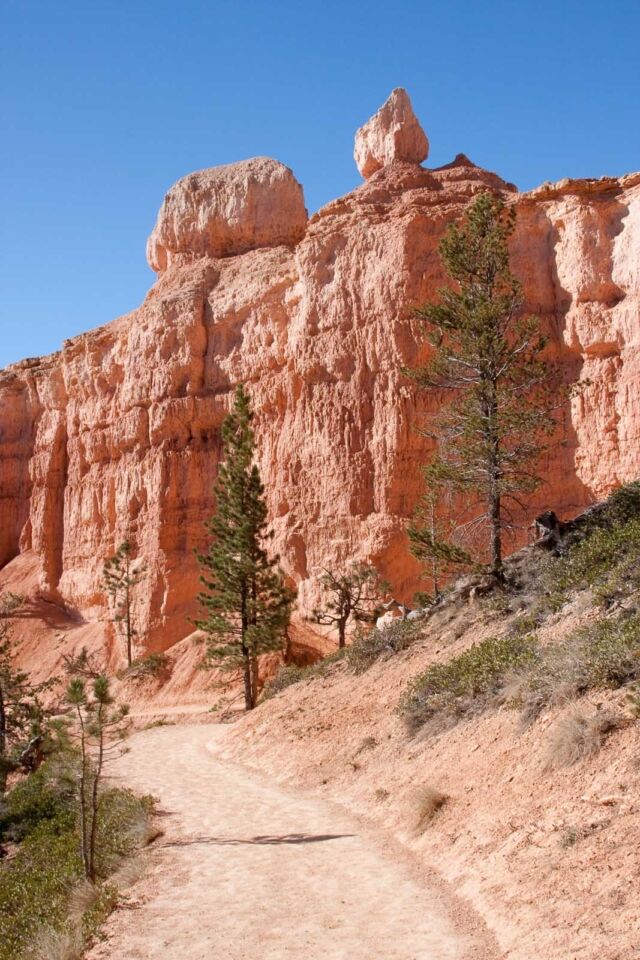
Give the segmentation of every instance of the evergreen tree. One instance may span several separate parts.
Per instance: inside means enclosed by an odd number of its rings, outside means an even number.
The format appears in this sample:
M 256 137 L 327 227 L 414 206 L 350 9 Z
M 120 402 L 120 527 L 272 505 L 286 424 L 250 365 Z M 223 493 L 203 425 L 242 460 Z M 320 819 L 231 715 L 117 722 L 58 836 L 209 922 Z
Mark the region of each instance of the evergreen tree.
M 252 709 L 257 703 L 259 658 L 262 654 L 283 649 L 295 593 L 285 583 L 283 575 L 277 565 L 279 558 L 269 556 L 266 547 L 272 535 L 267 526 L 267 510 L 264 498 L 264 488 L 255 461 L 255 437 L 251 426 L 253 418 L 248 395 L 241 384 L 236 390 L 233 409 L 222 425 L 223 457 L 215 486 L 216 514 L 205 524 L 211 538 L 207 553 L 197 554 L 202 571 L 201 581 L 203 588 L 198 597 L 204 616 L 195 623 L 205 634 L 208 663 L 240 671 L 243 678 L 246 710 Z
M 346 645 L 346 632 L 349 621 L 363 622 L 375 620 L 379 607 L 381 594 L 387 590 L 387 585 L 382 583 L 374 567 L 366 564 L 352 564 L 348 569 L 336 571 L 325 570 L 319 581 L 327 598 L 324 606 L 313 611 L 313 618 L 317 623 L 337 626 L 340 650 Z
M 436 439 L 437 452 L 428 470 L 435 487 L 457 493 L 465 511 L 459 527 L 471 544 L 480 536 L 493 576 L 503 578 L 503 534 L 514 529 L 517 512 L 524 509 L 524 499 L 535 491 L 542 481 L 535 468 L 557 426 L 556 415 L 561 393 L 557 368 L 542 356 L 546 343 L 537 318 L 523 315 L 521 285 L 510 271 L 508 242 L 515 225 L 515 209 L 485 192 L 473 201 L 462 224 L 450 226 L 438 249 L 453 286 L 440 291 L 440 301 L 414 311 L 424 322 L 427 339 L 433 347 L 433 356 L 424 366 L 408 372 L 426 390 L 445 391 L 449 398 L 430 435 Z M 426 536 L 426 554 L 433 553 Z
M 84 671 L 81 675 L 72 676 L 67 687 L 66 698 L 75 722 L 72 736 L 78 743 L 80 758 L 78 774 L 78 792 L 80 819 L 81 847 L 84 870 L 87 880 L 94 883 L 97 875 L 96 862 L 97 830 L 100 811 L 100 790 L 105 764 L 121 752 L 121 746 L 129 731 L 128 706 L 116 704 L 110 690 L 108 678 L 102 674 L 94 675 L 88 693 L 84 677 L 88 674 Z M 70 661 L 69 669 L 74 669 Z
M 424 472 L 426 491 L 420 499 L 415 510 L 408 532 L 411 553 L 426 565 L 431 586 L 431 593 L 420 592 L 416 594 L 416 601 L 422 605 L 429 605 L 437 602 L 442 595 L 443 582 L 461 569 L 472 565 L 472 560 L 468 552 L 452 540 L 456 535 L 456 523 L 450 512 L 451 507 L 450 502 L 445 502 L 446 492 L 427 466 Z
M 104 563 L 102 583 L 111 600 L 114 620 L 121 627 L 124 637 L 126 658 L 129 667 L 133 661 L 133 645 L 137 632 L 134 615 L 133 589 L 144 579 L 146 572 L 145 564 L 134 561 L 132 543 L 127 538 L 118 548 L 115 554 Z
M 41 701 L 42 694 L 53 686 L 55 679 L 36 684 L 31 682 L 27 673 L 16 668 L 14 664 L 11 637 L 12 619 L 22 605 L 22 598 L 13 594 L 0 595 L 0 794 L 5 791 L 8 773 L 19 768 L 34 770 L 44 758 L 43 744 L 49 715 Z

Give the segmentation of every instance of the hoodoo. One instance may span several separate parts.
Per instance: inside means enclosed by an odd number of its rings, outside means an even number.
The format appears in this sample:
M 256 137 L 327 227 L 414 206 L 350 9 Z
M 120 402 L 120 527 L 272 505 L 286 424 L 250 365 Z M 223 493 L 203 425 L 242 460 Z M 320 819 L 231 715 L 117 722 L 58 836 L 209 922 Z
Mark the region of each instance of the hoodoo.
M 429 142 L 414 112 L 408 93 L 402 88 L 396 88 L 374 116 L 357 131 L 355 139 L 354 158 L 359 171 L 366 180 L 380 169 L 394 161 L 403 161 L 420 165 L 428 156 Z
M 148 241 L 147 256 L 152 269 L 160 274 L 173 264 L 187 263 L 195 258 L 206 256 L 213 258 L 227 257 L 262 247 L 297 244 L 304 236 L 307 220 L 302 188 L 289 168 L 277 161 L 263 156 L 240 162 L 219 166 L 193 173 L 179 180 L 168 192 L 161 207 L 156 225 Z
M 417 361 L 421 341 L 410 317 L 412 306 L 432 300 L 444 281 L 436 248 L 448 224 L 460 218 L 474 195 L 489 188 L 517 207 L 517 227 L 512 246 L 512 271 L 522 279 L 527 311 L 538 313 L 549 337 L 549 348 L 571 377 L 589 381 L 564 412 L 565 440 L 552 452 L 543 496 L 530 504 L 531 518 L 551 504 L 560 515 L 573 513 L 640 472 L 638 382 L 640 275 L 640 176 L 563 182 L 525 194 L 461 156 L 445 167 L 429 170 L 421 166 L 429 146 L 405 91 L 397 90 L 356 136 L 356 158 L 366 183 L 307 218 L 301 187 L 290 170 L 273 159 L 257 158 L 188 175 L 169 190 L 149 242 L 149 261 L 160 276 L 140 308 L 110 324 L 65 342 L 59 354 L 15 364 L 0 374 L 0 556 L 2 584 L 25 593 L 31 585 L 102 630 L 106 599 L 100 587 L 103 562 L 129 534 L 148 564 L 147 589 L 139 611 L 139 631 L 149 649 L 165 648 L 189 634 L 199 576 L 193 551 L 203 543 L 203 522 L 214 510 L 212 490 L 220 454 L 220 426 L 236 384 L 246 383 L 255 412 L 259 459 L 277 550 L 286 573 L 297 586 L 300 623 L 315 605 L 319 572 L 327 565 L 353 560 L 372 561 L 392 584 L 394 596 L 408 601 L 417 587 L 418 566 L 407 551 L 405 527 L 421 487 L 421 466 L 430 456 L 429 441 L 416 430 L 437 413 L 437 400 L 418 395 L 402 371 Z

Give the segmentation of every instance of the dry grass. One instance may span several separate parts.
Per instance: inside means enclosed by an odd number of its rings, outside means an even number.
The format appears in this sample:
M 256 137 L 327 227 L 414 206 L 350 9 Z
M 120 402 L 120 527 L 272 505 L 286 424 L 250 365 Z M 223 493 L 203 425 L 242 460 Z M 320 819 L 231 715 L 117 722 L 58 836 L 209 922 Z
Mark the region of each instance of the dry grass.
M 545 771 L 553 770 L 573 765 L 586 758 L 595 755 L 600 749 L 608 734 L 622 725 L 622 718 L 606 710 L 600 710 L 590 713 L 580 705 L 570 710 L 556 722 L 550 733 L 543 765 Z
M 435 787 L 429 786 L 424 786 L 419 793 L 416 808 L 416 819 L 415 828 L 417 833 L 422 833 L 438 813 L 450 799 L 447 795 Z
M 81 931 L 77 928 L 59 931 L 47 927 L 39 935 L 35 948 L 35 955 L 38 960 L 80 960 L 84 951 L 84 946 Z

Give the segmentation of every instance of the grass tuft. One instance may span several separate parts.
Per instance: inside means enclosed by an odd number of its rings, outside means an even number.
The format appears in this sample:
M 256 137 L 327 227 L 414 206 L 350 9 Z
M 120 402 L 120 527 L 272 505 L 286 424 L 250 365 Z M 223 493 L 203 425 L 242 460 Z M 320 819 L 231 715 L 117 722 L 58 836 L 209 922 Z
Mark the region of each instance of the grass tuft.
M 608 735 L 622 724 L 619 717 L 605 710 L 588 713 L 582 706 L 576 706 L 558 720 L 550 732 L 543 766 L 545 771 L 555 770 L 574 765 L 580 761 L 597 753 Z
M 450 799 L 447 795 L 438 789 L 432 786 L 424 786 L 420 792 L 416 806 L 416 832 L 422 833 L 438 813 Z

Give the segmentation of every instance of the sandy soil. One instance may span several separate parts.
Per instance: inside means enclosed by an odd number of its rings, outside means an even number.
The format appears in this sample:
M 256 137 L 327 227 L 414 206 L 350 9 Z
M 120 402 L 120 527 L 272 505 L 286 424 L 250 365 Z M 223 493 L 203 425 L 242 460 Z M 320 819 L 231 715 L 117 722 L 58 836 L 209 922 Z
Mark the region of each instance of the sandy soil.
M 496 960 L 500 955 L 479 919 L 403 848 L 328 801 L 274 784 L 267 776 L 216 757 L 228 735 L 228 726 L 165 726 L 140 732 L 132 738 L 130 752 L 117 761 L 112 774 L 137 790 L 156 794 L 163 812 L 159 821 L 165 832 L 152 849 L 149 870 L 131 891 L 128 902 L 107 921 L 105 941 L 92 948 L 90 960 L 256 960 L 284 960 L 288 957 L 330 960 Z

